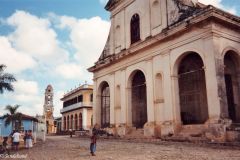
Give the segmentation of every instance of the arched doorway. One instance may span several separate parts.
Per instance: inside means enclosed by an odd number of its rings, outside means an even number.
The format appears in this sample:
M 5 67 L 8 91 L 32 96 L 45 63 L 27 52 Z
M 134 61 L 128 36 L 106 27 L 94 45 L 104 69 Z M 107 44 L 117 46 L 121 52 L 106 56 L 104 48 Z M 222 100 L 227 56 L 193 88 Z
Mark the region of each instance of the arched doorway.
M 182 122 L 184 125 L 189 124 L 203 124 L 208 118 L 208 108 L 207 101 L 206 86 L 205 77 L 204 66 L 203 62 L 201 58 L 198 54 L 193 52 L 194 53 L 190 53 L 183 58 L 180 63 L 178 70 L 178 78 L 179 90 L 180 102 L 181 118 Z
M 71 116 L 70 129 L 73 129 L 73 115 L 71 115 Z
M 131 89 L 132 99 L 132 123 L 134 127 L 139 128 L 143 128 L 145 123 L 147 122 L 147 101 L 146 86 L 146 82 L 144 73 L 141 71 L 139 70 L 135 72 L 133 76 L 131 85 L 132 91 Z
M 101 95 L 101 127 L 106 128 L 104 127 L 109 127 L 110 125 L 110 90 L 109 86 L 107 82 L 104 82 L 103 86 L 102 84 Z
M 67 117 L 67 130 L 69 130 L 70 126 L 70 124 L 69 126 L 70 122 L 69 115 Z
M 229 118 L 234 122 L 240 122 L 240 111 L 239 104 L 240 96 L 239 92 L 240 78 L 239 57 L 235 52 L 231 51 L 230 51 L 228 52 L 227 52 L 224 58 L 224 62 L 225 68 L 224 67 L 225 80 L 226 92 L 227 98 L 228 110 Z
M 64 115 L 64 132 L 66 129 L 66 117 Z
M 82 113 L 80 113 L 79 116 L 79 130 L 82 130 Z
M 75 122 L 75 126 L 74 129 L 77 130 L 78 128 L 78 117 L 76 113 L 75 115 L 75 119 L 74 117 Z

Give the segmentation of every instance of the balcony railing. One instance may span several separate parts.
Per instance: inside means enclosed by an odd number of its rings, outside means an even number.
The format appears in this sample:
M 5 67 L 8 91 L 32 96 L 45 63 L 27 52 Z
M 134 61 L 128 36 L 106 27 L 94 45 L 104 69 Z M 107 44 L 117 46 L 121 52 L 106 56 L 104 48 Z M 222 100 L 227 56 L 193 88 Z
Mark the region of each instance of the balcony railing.
M 65 107 L 59 111 L 62 113 L 76 109 L 83 107 L 92 107 L 93 103 L 91 102 L 85 103 L 87 102 L 81 102 Z

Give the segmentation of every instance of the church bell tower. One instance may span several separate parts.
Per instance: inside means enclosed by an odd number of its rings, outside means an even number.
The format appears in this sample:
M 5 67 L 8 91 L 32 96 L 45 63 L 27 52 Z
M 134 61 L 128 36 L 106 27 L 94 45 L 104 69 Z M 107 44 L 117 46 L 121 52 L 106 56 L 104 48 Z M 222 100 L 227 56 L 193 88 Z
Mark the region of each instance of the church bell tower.
M 53 95 L 54 97 L 53 89 L 51 85 L 48 85 L 46 89 L 45 90 L 45 96 L 43 110 L 43 114 L 45 118 L 46 122 L 47 133 L 53 133 L 54 131 L 54 120 L 53 113 L 54 109 L 53 102 Z

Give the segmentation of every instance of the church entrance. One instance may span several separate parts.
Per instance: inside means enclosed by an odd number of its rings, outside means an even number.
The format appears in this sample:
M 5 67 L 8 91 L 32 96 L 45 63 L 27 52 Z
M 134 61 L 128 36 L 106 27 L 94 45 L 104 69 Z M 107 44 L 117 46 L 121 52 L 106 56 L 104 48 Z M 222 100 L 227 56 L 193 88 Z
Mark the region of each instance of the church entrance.
M 134 74 L 132 81 L 132 119 L 132 123 L 134 127 L 139 128 L 143 128 L 145 123 L 147 122 L 147 104 L 146 85 L 146 81 L 143 73 L 144 72 L 138 71 Z
M 239 124 L 240 120 L 240 116 L 239 101 L 240 98 L 239 93 L 239 85 L 238 68 L 238 62 L 237 60 L 238 58 L 236 54 L 232 52 L 228 52 L 225 56 L 224 58 L 224 62 L 225 68 L 224 67 L 225 77 L 225 82 L 227 99 L 228 111 L 229 117 L 232 121 L 236 123 L 237 121 Z
M 183 58 L 179 66 L 178 75 L 179 90 L 180 102 L 181 118 L 182 122 L 184 125 L 191 124 L 203 124 L 208 118 L 207 93 L 206 95 L 205 73 L 203 67 L 203 62 L 201 58 L 198 54 L 194 53 L 189 54 Z
M 105 128 L 106 127 L 110 127 L 110 91 L 108 83 L 105 82 L 102 87 L 101 94 L 101 127 Z

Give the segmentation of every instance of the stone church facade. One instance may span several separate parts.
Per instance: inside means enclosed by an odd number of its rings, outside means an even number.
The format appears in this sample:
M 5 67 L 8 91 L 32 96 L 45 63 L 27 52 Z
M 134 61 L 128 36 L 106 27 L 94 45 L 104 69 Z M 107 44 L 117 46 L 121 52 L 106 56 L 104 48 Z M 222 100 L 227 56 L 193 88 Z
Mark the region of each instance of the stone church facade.
M 107 128 L 119 135 L 128 135 L 131 131 L 143 128 L 145 136 L 155 136 L 159 137 L 179 134 L 185 127 L 200 129 L 209 139 L 226 140 L 227 136 L 227 129 L 240 121 L 240 18 L 212 6 L 207 6 L 192 0 L 109 0 L 105 8 L 111 13 L 111 27 L 108 39 L 105 47 L 98 61 L 88 70 L 94 73 L 94 87 L 93 124 L 97 123 L 103 128 Z

